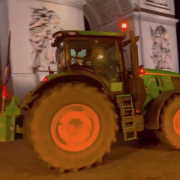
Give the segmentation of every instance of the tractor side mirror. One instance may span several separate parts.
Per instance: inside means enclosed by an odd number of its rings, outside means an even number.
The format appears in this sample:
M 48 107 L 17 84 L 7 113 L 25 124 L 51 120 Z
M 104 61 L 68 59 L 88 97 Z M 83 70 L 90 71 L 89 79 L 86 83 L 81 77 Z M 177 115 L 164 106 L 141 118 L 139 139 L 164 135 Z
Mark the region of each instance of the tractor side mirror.
M 131 40 L 129 38 L 128 40 L 121 42 L 121 46 L 124 47 L 131 43 Z M 134 38 L 135 42 L 137 42 L 139 40 L 139 36 L 137 36 Z
M 54 74 L 54 71 L 50 71 L 49 75 L 50 74 Z
M 49 65 L 48 68 L 49 75 L 54 74 L 54 71 L 51 71 L 51 69 Z

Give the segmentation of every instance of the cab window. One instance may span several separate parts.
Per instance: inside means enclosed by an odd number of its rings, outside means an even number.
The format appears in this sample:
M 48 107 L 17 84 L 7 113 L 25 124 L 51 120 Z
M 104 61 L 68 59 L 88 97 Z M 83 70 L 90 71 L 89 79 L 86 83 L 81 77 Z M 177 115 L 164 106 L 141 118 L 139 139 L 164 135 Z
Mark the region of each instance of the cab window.
M 76 66 L 83 66 L 88 68 L 99 69 L 109 72 L 110 71 L 119 71 L 119 51 L 116 40 L 115 39 L 99 38 L 87 38 L 85 39 L 71 39 L 68 43 L 68 50 L 67 50 L 69 54 L 70 60 L 71 65 Z

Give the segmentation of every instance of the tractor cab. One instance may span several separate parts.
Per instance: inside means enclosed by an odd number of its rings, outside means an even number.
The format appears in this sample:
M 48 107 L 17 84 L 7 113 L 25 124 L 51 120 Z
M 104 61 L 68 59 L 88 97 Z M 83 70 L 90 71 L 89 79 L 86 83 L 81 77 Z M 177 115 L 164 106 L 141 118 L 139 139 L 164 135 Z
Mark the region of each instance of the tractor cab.
M 104 75 L 108 80 L 114 79 L 118 79 L 121 72 L 123 72 L 122 54 L 121 50 L 119 46 L 120 42 L 125 38 L 117 33 L 109 33 L 105 35 L 101 32 L 85 32 L 79 31 L 71 32 L 61 31 L 53 35 L 52 45 L 57 47 L 56 55 L 57 59 L 57 68 L 59 73 L 67 68 L 76 69 L 83 69 L 87 71 L 90 71 Z
M 113 94 L 124 94 L 125 90 L 124 77 L 126 70 L 123 61 L 124 61 L 123 56 L 123 51 L 121 46 L 121 42 L 126 38 L 123 34 L 115 33 L 100 32 L 76 31 L 71 32 L 67 31 L 59 31 L 53 35 L 53 38 L 51 42 L 52 47 L 57 47 L 56 53 L 57 65 L 57 72 L 59 73 L 65 71 L 71 71 L 76 72 L 87 73 L 92 74 L 103 81 L 108 87 Z
M 57 71 L 58 73 L 69 70 L 72 71 L 85 71 L 94 74 L 109 86 L 109 88 L 114 95 L 119 94 L 123 94 L 127 93 L 132 95 L 135 107 L 139 113 L 140 111 L 141 113 L 145 97 L 145 92 L 144 83 L 139 74 L 139 67 L 138 60 L 137 47 L 136 43 L 140 37 L 134 37 L 133 32 L 130 32 L 130 40 L 122 41 L 126 38 L 125 34 L 114 33 L 85 31 L 75 31 L 71 32 L 67 31 L 60 31 L 53 34 L 53 38 L 51 42 L 52 47 L 57 47 L 56 55 L 57 59 Z M 125 66 L 125 62 L 123 54 L 123 47 L 128 46 L 126 45 L 131 44 L 131 68 L 129 71 Z

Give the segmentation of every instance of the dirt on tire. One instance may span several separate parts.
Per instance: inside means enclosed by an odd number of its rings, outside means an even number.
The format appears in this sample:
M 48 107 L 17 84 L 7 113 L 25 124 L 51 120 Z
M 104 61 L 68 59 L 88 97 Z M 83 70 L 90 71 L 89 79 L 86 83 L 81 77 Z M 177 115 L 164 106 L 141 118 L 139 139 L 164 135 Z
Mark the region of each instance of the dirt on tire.
M 107 95 L 105 95 L 100 89 L 91 86 L 87 84 L 75 82 L 69 83 L 61 83 L 44 91 L 40 98 L 35 100 L 32 107 L 28 111 L 24 119 L 24 127 L 25 137 L 32 144 L 35 151 L 38 155 L 40 159 L 48 163 L 51 167 L 58 168 L 62 172 L 66 170 L 71 170 L 76 171 L 82 168 L 86 167 L 90 167 L 96 163 L 101 162 L 103 158 L 106 154 L 110 152 L 113 142 L 116 142 L 116 133 L 118 130 L 118 124 L 117 126 L 118 118 L 116 108 Z M 52 120 L 57 111 L 69 104 L 83 104 L 90 107 L 94 110 L 98 117 L 100 122 L 100 128 L 98 137 L 94 143 L 88 148 L 82 151 L 78 152 L 69 152 L 62 149 L 57 146 L 52 139 L 50 129 Z

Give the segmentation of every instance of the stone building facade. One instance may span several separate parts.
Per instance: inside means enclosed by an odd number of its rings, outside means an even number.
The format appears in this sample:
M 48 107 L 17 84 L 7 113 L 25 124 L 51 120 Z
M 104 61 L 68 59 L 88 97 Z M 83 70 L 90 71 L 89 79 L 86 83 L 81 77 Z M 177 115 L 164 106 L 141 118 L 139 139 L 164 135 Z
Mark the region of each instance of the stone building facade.
M 48 73 L 47 62 L 51 64 L 52 68 L 56 66 L 54 64 L 55 59 L 54 54 L 54 49 L 50 48 L 49 40 L 53 32 L 60 29 L 67 30 L 84 30 L 84 15 L 89 22 L 91 30 L 96 31 L 101 31 L 120 32 L 120 22 L 126 20 L 129 25 L 129 30 L 133 30 L 136 35 L 140 35 L 140 39 L 138 43 L 139 57 L 139 63 L 145 66 L 145 68 L 153 68 L 177 72 L 179 72 L 179 65 L 177 47 L 176 23 L 179 21 L 175 19 L 174 0 L 12 0 L 0 0 L 0 48 L 1 70 L 2 75 L 4 72 L 6 59 L 7 55 L 8 39 L 9 30 L 12 32 L 10 58 L 11 56 L 11 80 L 9 84 L 11 92 L 9 92 L 21 97 L 30 90 L 34 88 L 43 77 Z M 40 66 L 39 71 L 35 73 L 33 70 L 35 66 Z M 129 52 L 129 46 L 125 49 Z

